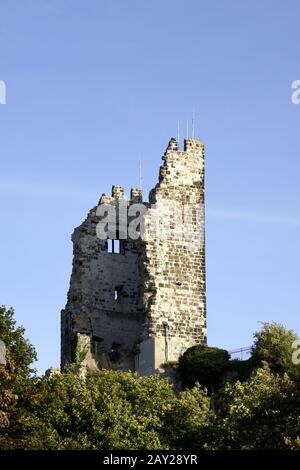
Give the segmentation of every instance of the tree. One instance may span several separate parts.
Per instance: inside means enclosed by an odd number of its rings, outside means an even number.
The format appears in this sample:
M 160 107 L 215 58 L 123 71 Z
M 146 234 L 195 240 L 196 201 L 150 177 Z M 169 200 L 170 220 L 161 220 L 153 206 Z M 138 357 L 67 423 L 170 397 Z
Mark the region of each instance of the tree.
M 164 425 L 164 417 L 167 410 L 172 406 L 170 402 L 176 399 L 168 382 L 157 377 L 147 377 L 139 378 L 136 374 L 103 370 L 90 374 L 84 379 L 70 371 L 47 378 L 43 378 L 35 384 L 36 401 L 27 403 L 22 417 L 22 426 L 15 429 L 14 438 L 19 440 L 22 448 L 31 449 L 104 449 L 163 449 L 168 445 L 161 430 Z
M 207 391 L 202 389 L 198 383 L 193 389 L 187 389 L 180 393 L 173 402 L 173 406 L 166 415 L 164 434 L 167 438 L 171 449 L 199 449 L 210 449 L 210 433 L 214 425 L 214 413 L 211 407 L 211 399 L 207 396 Z
M 298 338 L 295 332 L 286 329 L 283 325 L 274 323 L 262 323 L 263 327 L 262 330 L 254 334 L 255 341 L 252 350 L 252 362 L 254 366 L 260 366 L 265 362 L 269 365 L 270 369 L 275 372 L 280 374 L 287 373 L 294 376 L 299 374 L 299 366 L 294 365 L 292 359 L 294 350 L 293 348 L 293 344 Z
M 0 448 L 5 448 L 10 431 L 13 424 L 15 412 L 18 414 L 21 408 L 21 403 L 26 393 L 30 378 L 34 371 L 31 367 L 32 362 L 36 359 L 36 354 L 33 347 L 24 336 L 25 331 L 23 327 L 17 327 L 14 318 L 14 310 L 10 308 L 8 309 L 1 305 L 0 310 L 0 339 L 4 342 L 6 350 L 6 364 L 0 364 Z
M 222 380 L 222 377 L 229 367 L 229 362 L 230 358 L 229 353 L 225 350 L 213 347 L 209 347 L 204 345 L 197 345 L 188 349 L 179 359 L 179 371 L 184 387 L 193 387 L 197 381 L 203 386 L 208 388 L 211 391 L 217 387 Z
M 0 337 L 7 345 L 7 364 L 0 366 L 0 449 L 94 449 L 103 450 L 172 449 L 176 450 L 227 449 L 300 449 L 300 374 L 296 374 L 297 367 L 290 364 L 292 348 L 296 335 L 280 325 L 266 324 L 256 336 L 252 357 L 253 369 L 249 378 L 244 372 L 244 381 L 231 381 L 221 389 L 219 385 L 229 370 L 229 376 L 236 367 L 234 361 L 229 361 L 228 351 L 202 346 L 191 347 L 180 359 L 179 365 L 185 385 L 191 386 L 197 381 L 210 389 L 210 395 L 199 383 L 175 395 L 170 383 L 159 376 L 140 377 L 137 373 L 102 370 L 87 374 L 84 378 L 79 375 L 80 364 L 70 365 L 63 373 L 41 378 L 35 376 L 31 365 L 36 356 L 33 348 L 24 337 L 24 329 L 16 326 L 13 317 L 13 309 L 0 308 Z
M 263 368 L 257 369 L 249 379 L 242 383 L 238 381 L 227 385 L 225 389 L 219 395 L 216 400 L 216 419 L 213 433 L 211 434 L 213 447 L 217 449 L 293 449 L 300 448 L 300 441 L 299 437 L 300 425 L 299 411 L 300 401 L 299 385 L 292 381 L 287 374 L 282 375 L 274 374 L 266 364 Z
M 134 373 L 103 370 L 89 375 L 84 379 L 70 371 L 47 378 L 46 377 L 35 383 L 35 401 L 31 399 L 25 405 L 19 419 L 13 428 L 13 436 L 10 436 L 10 448 L 16 448 L 15 443 L 18 442 L 18 447 L 25 449 L 84 449 L 97 450 L 178 449 L 191 449 L 195 443 L 203 448 L 207 447 L 206 434 L 212 415 L 210 408 L 210 401 L 206 394 L 199 386 L 175 395 L 168 381 L 157 376 L 141 377 Z

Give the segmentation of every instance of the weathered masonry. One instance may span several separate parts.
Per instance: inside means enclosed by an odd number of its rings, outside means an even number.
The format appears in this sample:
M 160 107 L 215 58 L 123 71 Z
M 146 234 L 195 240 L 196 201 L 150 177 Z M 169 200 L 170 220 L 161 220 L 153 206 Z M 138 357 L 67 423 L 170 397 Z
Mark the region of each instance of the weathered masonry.
M 112 186 L 112 196 L 102 195 L 98 205 L 91 210 L 83 223 L 75 229 L 72 238 L 74 249 L 73 266 L 67 304 L 62 312 L 61 325 L 61 359 L 62 367 L 79 357 L 84 358 L 84 365 L 89 368 L 109 368 L 119 370 L 135 370 L 144 376 L 161 370 L 166 362 L 176 360 L 189 347 L 206 342 L 205 256 L 204 233 L 204 145 L 199 139 L 185 139 L 184 150 L 180 151 L 175 139 L 171 139 L 162 159 L 158 183 L 150 193 L 149 202 L 143 202 L 141 189 L 132 188 L 129 200 L 125 198 L 122 186 Z M 107 231 L 108 239 L 100 239 L 97 230 L 100 221 L 99 210 L 113 205 L 117 218 L 117 230 Z M 137 224 L 137 231 L 144 229 L 143 237 L 129 237 L 126 224 L 135 223 L 136 206 L 144 208 L 142 223 Z

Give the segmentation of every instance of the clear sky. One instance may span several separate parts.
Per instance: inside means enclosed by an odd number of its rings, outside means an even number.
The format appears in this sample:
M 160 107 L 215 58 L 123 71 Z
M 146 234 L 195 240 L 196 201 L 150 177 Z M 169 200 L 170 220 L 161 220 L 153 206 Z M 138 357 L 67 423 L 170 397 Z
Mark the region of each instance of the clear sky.
M 15 307 L 17 322 L 25 326 L 29 339 L 37 349 L 39 360 L 37 366 L 41 374 L 48 366 L 59 366 L 60 334 L 60 311 L 65 305 L 72 263 L 71 233 L 83 220 L 103 192 L 110 192 L 111 184 L 124 184 L 126 193 L 139 182 L 139 157 L 142 161 L 145 193 L 156 184 L 161 157 L 170 137 L 177 137 L 177 120 L 181 123 L 181 139 L 186 135 L 186 121 L 196 112 L 196 135 L 206 143 L 207 263 L 207 307 L 209 344 L 230 349 L 251 345 L 253 332 L 259 328 L 259 321 L 281 322 L 300 333 L 299 305 L 300 253 L 300 210 L 299 206 L 300 152 L 300 107 L 291 103 L 291 82 L 300 78 L 299 1 L 257 0 L 206 0 L 0 0 L 0 77 L 7 85 L 7 104 L 0 106 L 0 208 L 1 220 L 0 243 L 0 303 Z

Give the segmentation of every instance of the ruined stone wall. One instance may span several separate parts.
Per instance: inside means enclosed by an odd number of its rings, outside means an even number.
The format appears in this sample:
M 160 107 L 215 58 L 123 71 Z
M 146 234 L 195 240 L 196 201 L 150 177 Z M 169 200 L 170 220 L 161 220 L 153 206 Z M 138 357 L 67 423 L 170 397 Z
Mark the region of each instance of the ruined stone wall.
M 90 211 L 86 220 L 74 232 L 72 237 L 74 248 L 73 269 L 66 308 L 62 312 L 62 366 L 74 360 L 78 349 L 87 350 L 85 362 L 87 367 L 105 367 L 121 370 L 136 369 L 142 374 L 150 374 L 160 369 L 166 361 L 176 360 L 189 347 L 206 341 L 205 265 L 204 230 L 204 147 L 201 141 L 194 139 L 185 140 L 184 151 L 178 151 L 176 139 L 171 140 L 163 157 L 164 163 L 160 169 L 159 182 L 150 194 L 150 203 L 143 203 L 140 190 L 133 187 L 129 201 L 125 201 L 123 187 L 114 185 L 111 197 L 103 195 L 98 206 Z M 120 253 L 108 253 L 108 241 L 97 238 L 96 229 L 99 219 L 97 207 L 112 204 L 120 214 L 120 206 L 125 203 L 126 208 L 135 203 L 142 203 L 145 208 L 145 234 L 142 240 L 122 239 Z M 110 234 L 110 238 L 127 238 L 127 234 L 121 233 L 119 225 L 116 234 Z M 119 295 L 115 299 L 116 288 Z
M 145 340 L 152 338 L 154 351 L 154 369 L 160 368 L 161 363 L 176 360 L 187 348 L 199 343 L 206 343 L 205 253 L 204 240 L 204 144 L 198 140 L 185 140 L 184 151 L 178 151 L 177 142 L 172 139 L 163 157 L 164 163 L 160 169 L 159 182 L 150 195 L 150 202 L 156 206 L 148 210 L 146 217 L 146 238 L 144 258 L 145 276 L 145 286 L 144 297 L 147 320 Z M 167 232 L 162 228 L 165 218 L 168 218 Z M 157 234 L 153 238 L 153 226 L 157 227 Z M 146 366 L 147 371 L 152 369 Z
M 129 240 L 120 240 L 120 253 L 108 253 L 108 241 L 97 238 L 96 229 L 100 219 L 97 215 L 97 206 L 90 211 L 86 220 L 74 232 L 72 237 L 73 245 L 73 267 L 66 308 L 62 312 L 61 338 L 62 350 L 62 367 L 67 363 L 74 361 L 76 347 L 80 344 L 82 349 L 89 348 L 91 353 L 86 356 L 89 367 L 107 367 L 121 370 L 134 369 L 134 351 L 136 342 L 141 335 L 144 324 L 144 312 L 142 307 L 141 296 L 142 281 L 139 263 L 140 254 L 137 248 L 137 243 Z M 126 204 L 121 186 L 114 186 L 112 192 L 112 197 L 103 195 L 98 204 L 113 204 L 117 210 L 120 201 Z M 132 189 L 132 199 L 127 204 L 140 201 L 140 193 Z M 119 296 L 115 298 L 116 289 Z

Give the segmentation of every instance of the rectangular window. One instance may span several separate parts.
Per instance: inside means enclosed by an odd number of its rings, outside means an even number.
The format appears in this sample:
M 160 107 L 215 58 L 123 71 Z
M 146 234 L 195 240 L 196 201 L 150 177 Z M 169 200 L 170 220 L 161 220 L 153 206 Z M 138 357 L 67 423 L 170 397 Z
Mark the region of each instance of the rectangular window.
M 108 239 L 107 244 L 107 249 L 108 253 L 113 253 L 120 254 L 121 252 L 121 244 L 120 240 L 110 239 Z
M 114 297 L 115 301 L 119 301 L 120 299 L 121 294 L 122 290 L 122 286 L 116 286 L 114 290 Z

